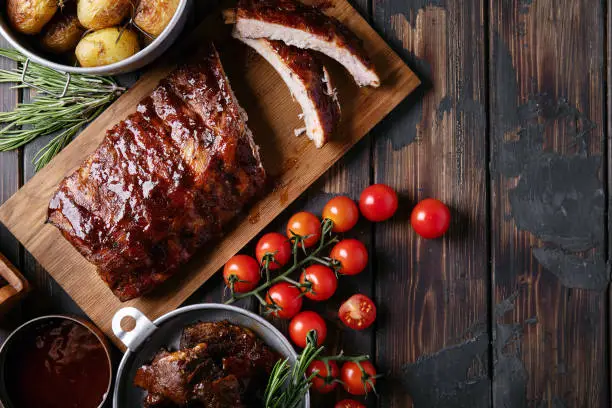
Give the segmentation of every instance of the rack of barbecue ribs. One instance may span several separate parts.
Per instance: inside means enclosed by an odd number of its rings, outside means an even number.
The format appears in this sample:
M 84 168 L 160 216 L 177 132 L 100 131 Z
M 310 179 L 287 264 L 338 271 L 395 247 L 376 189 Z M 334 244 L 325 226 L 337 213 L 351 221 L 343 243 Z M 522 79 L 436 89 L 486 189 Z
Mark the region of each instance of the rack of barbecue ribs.
M 63 180 L 48 206 L 48 219 L 79 252 L 97 267 L 100 276 L 120 300 L 124 301 L 138 297 L 150 291 L 168 279 L 200 248 L 222 233 L 223 227 L 231 220 L 261 191 L 265 181 L 265 173 L 244 112 L 237 102 L 213 44 L 207 43 L 192 61 L 178 68 L 161 81 L 155 90 L 138 105 L 137 111 L 108 131 L 102 143 L 75 172 Z

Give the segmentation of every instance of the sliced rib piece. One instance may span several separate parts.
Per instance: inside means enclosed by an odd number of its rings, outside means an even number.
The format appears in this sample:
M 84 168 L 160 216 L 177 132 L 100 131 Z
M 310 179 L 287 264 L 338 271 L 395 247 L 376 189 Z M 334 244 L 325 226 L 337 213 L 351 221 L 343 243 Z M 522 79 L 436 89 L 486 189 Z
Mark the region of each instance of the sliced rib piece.
M 236 37 L 241 41 L 250 46 L 268 61 L 281 76 L 289 88 L 294 98 L 301 106 L 307 135 L 315 144 L 317 148 L 321 148 L 331 137 L 340 120 L 340 107 L 327 70 L 309 51 L 288 45 L 283 42 L 264 39 L 252 39 Z
M 306 5 L 296 0 L 239 0 L 234 17 L 235 21 L 234 31 L 237 36 L 245 38 L 265 38 L 273 40 L 279 40 L 296 47 L 316 50 L 325 54 L 342 64 L 351 74 L 359 86 L 366 86 L 379 87 L 380 79 L 359 38 L 340 22 L 332 17 L 326 15 L 318 8 Z
M 180 265 L 184 263 L 205 244 L 221 234 L 223 227 L 264 187 L 265 175 L 258 152 L 246 123 L 247 118 L 234 96 L 213 44 L 208 42 L 197 54 L 195 60 L 175 70 L 138 106 L 137 111 L 108 131 L 102 143 L 80 168 L 62 182 L 49 204 L 48 219 L 91 262 L 97 266 L 100 276 L 122 302 L 137 297 L 155 288 L 175 273 Z

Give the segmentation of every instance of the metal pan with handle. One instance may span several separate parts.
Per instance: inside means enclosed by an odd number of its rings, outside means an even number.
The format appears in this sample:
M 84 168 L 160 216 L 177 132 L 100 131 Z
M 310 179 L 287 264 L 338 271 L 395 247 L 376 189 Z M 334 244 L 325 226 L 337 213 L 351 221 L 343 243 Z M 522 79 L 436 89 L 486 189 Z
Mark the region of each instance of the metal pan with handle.
M 127 348 L 119 366 L 116 379 L 113 398 L 113 408 L 132 408 L 141 407 L 145 392 L 132 384 L 136 372 L 139 367 L 150 362 L 161 348 L 178 349 L 180 338 L 183 328 L 193 323 L 204 321 L 210 322 L 227 320 L 231 323 L 250 329 L 266 343 L 269 347 L 291 362 L 295 362 L 297 355 L 290 343 L 275 327 L 258 315 L 237 307 L 221 304 L 198 304 L 177 309 L 160 317 L 152 322 L 142 313 L 138 309 L 131 307 L 122 308 L 114 315 L 112 323 L 113 332 L 123 343 Z M 310 408 L 309 394 L 304 400 L 304 408 Z

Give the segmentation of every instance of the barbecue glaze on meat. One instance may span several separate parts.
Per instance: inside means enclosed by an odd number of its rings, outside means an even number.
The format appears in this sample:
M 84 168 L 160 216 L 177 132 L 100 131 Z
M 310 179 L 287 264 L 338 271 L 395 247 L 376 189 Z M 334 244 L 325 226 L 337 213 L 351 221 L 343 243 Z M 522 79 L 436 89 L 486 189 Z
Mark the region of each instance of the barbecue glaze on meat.
M 172 276 L 178 268 L 208 242 L 222 233 L 222 228 L 264 187 L 265 173 L 250 131 L 246 125 L 247 117 L 235 98 L 213 44 L 208 42 L 193 61 L 175 70 L 138 106 L 137 111 L 108 131 L 101 145 L 76 171 L 62 182 L 49 205 L 48 218 L 87 259 L 98 267 L 99 274 L 119 299 L 126 301 L 148 292 Z
M 172 353 L 162 349 L 156 356 L 151 363 L 138 369 L 134 379 L 134 385 L 148 391 L 144 401 L 144 408 L 182 407 L 223 408 L 261 407 L 263 393 L 274 364 L 279 360 L 279 356 L 273 352 L 250 330 L 224 321 L 220 322 L 202 322 L 186 327 L 181 338 L 180 350 Z
M 351 74 L 359 86 L 369 86 L 376 87 L 380 86 L 380 79 L 359 38 L 339 21 L 323 13 L 319 8 L 306 5 L 297 0 L 239 0 L 234 14 L 230 19 L 235 23 L 234 30 L 234 36 L 248 38 L 266 38 L 272 40 L 279 40 L 296 47 L 318 51 L 323 53 L 341 63 Z
M 339 124 L 341 115 L 340 108 L 328 71 L 319 60 L 307 50 L 288 45 L 283 42 L 264 39 L 252 39 L 236 37 L 241 41 L 250 46 L 270 63 L 281 76 L 289 88 L 294 98 L 302 108 L 306 134 L 314 142 L 316 147 L 320 148 L 329 140 Z

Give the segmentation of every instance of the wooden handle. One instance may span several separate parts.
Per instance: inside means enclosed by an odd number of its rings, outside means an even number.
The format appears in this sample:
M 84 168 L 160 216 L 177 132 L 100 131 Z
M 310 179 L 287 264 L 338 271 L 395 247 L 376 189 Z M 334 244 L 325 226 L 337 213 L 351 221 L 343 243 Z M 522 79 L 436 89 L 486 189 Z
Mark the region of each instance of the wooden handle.
M 0 288 L 0 312 L 2 312 L 19 299 L 29 290 L 29 284 L 22 274 L 13 266 L 7 258 L 0 254 L 0 276 L 6 280 L 8 284 Z

